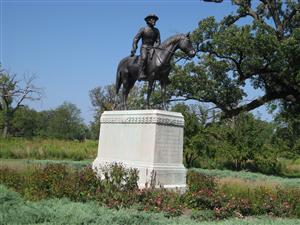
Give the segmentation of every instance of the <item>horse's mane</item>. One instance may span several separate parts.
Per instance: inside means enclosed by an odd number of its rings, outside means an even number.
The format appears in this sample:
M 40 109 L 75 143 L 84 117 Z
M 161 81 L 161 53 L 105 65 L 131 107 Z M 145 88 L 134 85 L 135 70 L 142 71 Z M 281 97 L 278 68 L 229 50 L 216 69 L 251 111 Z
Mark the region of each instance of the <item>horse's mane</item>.
M 185 35 L 183 34 L 177 34 L 175 35 L 174 35 L 168 38 L 161 43 L 160 47 L 162 48 L 166 47 L 172 43 L 176 41 L 176 42 Z

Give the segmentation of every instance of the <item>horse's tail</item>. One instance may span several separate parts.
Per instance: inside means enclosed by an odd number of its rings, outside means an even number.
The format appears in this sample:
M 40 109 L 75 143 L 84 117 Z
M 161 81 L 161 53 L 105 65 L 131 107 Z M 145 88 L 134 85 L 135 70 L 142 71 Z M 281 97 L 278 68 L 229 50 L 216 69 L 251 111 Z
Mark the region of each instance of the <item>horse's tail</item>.
M 119 68 L 118 69 L 116 75 L 116 84 L 115 82 L 116 96 L 119 92 L 120 88 L 122 84 L 121 72 Z

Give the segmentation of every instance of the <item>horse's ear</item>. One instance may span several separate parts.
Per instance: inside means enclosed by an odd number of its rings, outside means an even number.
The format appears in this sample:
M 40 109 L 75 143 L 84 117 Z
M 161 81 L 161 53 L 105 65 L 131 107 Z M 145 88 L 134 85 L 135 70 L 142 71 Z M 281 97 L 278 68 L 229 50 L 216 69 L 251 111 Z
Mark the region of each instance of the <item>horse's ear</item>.
M 186 37 L 188 37 L 189 39 L 190 35 L 190 33 L 189 31 L 186 35 Z

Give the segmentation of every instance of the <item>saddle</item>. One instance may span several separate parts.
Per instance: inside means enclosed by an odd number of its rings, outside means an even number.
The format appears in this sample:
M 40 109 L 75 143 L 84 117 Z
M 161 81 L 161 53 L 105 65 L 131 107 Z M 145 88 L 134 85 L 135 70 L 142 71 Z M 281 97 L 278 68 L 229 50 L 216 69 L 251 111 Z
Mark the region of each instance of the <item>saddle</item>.
M 155 53 L 155 48 L 152 48 L 148 51 L 147 64 L 152 60 Z M 139 54 L 136 58 L 135 56 L 134 63 L 138 63 L 140 56 Z

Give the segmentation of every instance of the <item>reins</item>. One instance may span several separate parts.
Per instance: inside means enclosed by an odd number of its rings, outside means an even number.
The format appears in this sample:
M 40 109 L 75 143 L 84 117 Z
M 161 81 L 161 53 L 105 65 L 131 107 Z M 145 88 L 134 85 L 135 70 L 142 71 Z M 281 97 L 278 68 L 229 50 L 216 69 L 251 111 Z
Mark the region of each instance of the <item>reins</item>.
M 169 52 L 169 53 L 173 54 L 176 52 L 174 51 L 170 51 L 166 49 L 164 49 L 160 47 L 155 47 L 153 46 L 148 48 L 152 49 L 156 49 Z M 154 51 L 154 54 L 156 54 L 158 59 L 160 62 L 161 64 L 162 62 L 162 61 L 157 53 Z M 175 63 L 176 63 L 182 59 L 186 57 L 180 57 L 179 59 L 174 62 Z M 179 44 L 180 43 L 177 43 L 177 47 Z

